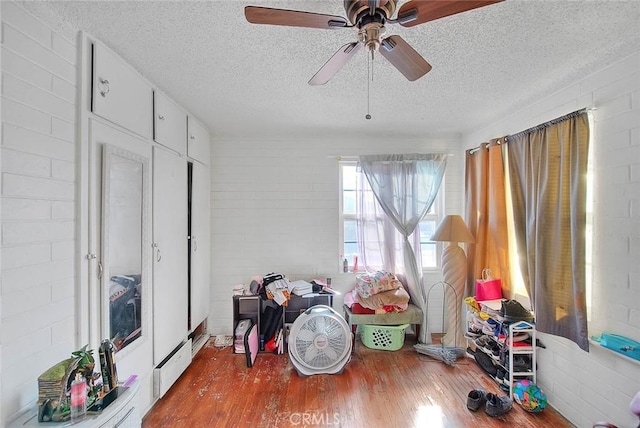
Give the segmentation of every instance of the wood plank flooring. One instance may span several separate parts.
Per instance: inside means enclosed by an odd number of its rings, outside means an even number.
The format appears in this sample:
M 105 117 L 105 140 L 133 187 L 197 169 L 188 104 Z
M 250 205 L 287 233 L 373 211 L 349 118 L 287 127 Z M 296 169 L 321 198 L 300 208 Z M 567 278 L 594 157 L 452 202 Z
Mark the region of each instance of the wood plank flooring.
M 415 336 L 407 335 L 403 349 L 394 352 L 368 349 L 358 339 L 352 358 L 341 374 L 300 377 L 286 355 L 259 354 L 253 368 L 247 368 L 244 355 L 232 354 L 232 348 L 216 348 L 210 340 L 195 357 L 191 365 L 165 396 L 143 418 L 143 428 L 168 427 L 307 427 L 311 426 L 354 427 L 483 427 L 573 427 L 570 423 L 551 407 L 538 414 L 527 413 L 516 403 L 510 412 L 500 418 L 491 418 L 482 409 L 475 413 L 465 408 L 468 391 L 480 387 L 489 392 L 503 394 L 495 383 L 482 372 L 471 358 L 462 357 L 453 368 L 414 350 Z

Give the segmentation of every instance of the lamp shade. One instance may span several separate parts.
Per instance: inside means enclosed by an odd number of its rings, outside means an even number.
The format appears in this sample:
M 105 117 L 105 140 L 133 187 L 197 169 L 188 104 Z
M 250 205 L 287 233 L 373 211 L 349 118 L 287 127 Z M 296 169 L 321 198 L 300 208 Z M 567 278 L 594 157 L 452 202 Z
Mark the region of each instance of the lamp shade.
M 438 226 L 431 239 L 434 241 L 457 242 L 466 242 L 471 243 L 475 242 L 473 235 L 470 232 L 461 216 L 457 215 L 447 215 Z

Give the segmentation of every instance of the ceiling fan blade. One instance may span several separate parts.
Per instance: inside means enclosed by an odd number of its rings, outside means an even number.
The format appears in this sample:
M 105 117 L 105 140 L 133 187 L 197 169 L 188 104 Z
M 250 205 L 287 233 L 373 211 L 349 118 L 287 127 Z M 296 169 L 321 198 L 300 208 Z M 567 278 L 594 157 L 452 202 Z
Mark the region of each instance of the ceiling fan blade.
M 341 47 L 322 67 L 308 82 L 311 85 L 322 85 L 326 83 L 362 48 L 362 44 L 358 42 L 352 42 Z
M 383 40 L 378 51 L 410 81 L 415 81 L 431 70 L 431 65 L 403 39 L 399 35 L 394 35 Z
M 420 24 L 481 7 L 486 6 L 503 1 L 504 0 L 411 0 L 403 5 L 400 9 L 397 16 L 397 22 L 406 27 L 412 27 Z
M 307 12 L 251 6 L 245 6 L 245 16 L 248 22 L 255 24 L 263 24 L 302 27 L 326 29 L 349 27 L 351 26 L 344 17 Z

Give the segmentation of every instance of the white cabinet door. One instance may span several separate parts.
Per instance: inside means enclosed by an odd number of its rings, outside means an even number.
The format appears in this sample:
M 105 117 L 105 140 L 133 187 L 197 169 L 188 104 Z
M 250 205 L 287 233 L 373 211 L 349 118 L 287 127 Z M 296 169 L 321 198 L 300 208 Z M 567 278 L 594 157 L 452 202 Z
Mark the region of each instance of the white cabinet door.
M 93 49 L 93 77 L 92 112 L 110 121 L 147 138 L 151 138 L 152 122 L 153 90 L 145 79 L 119 57 L 99 42 L 95 42 Z
M 190 297 L 191 309 L 190 320 L 192 330 L 208 317 L 210 302 L 210 206 L 209 198 L 210 180 L 209 168 L 196 162 L 192 162 L 191 226 L 191 292 Z
M 205 164 L 205 165 L 209 165 L 210 148 L 209 133 L 206 127 L 205 127 L 190 115 L 188 118 L 188 131 L 187 152 L 189 157 Z
M 188 283 L 187 272 L 188 266 L 187 215 L 187 164 L 185 159 L 156 145 L 153 151 L 153 264 L 153 331 L 154 365 L 159 364 L 175 348 L 188 338 Z
M 186 155 L 187 145 L 187 115 L 181 108 L 165 95 L 158 91 L 154 91 L 154 139 L 156 142 L 174 150 L 182 155 Z

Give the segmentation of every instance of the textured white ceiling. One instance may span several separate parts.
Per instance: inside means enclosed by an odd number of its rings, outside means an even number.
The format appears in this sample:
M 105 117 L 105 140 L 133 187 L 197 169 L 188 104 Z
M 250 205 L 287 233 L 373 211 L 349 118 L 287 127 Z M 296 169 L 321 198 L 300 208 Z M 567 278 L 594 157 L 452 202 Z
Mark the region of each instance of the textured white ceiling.
M 367 121 L 367 55 L 362 50 L 325 86 L 309 86 L 307 82 L 341 45 L 356 40 L 356 29 L 325 30 L 249 24 L 244 17 L 244 6 L 251 5 L 317 12 L 345 16 L 342 0 L 308 1 L 295 0 L 157 1 L 126 1 L 34 2 L 27 7 L 38 15 L 51 17 L 51 12 L 76 29 L 85 30 L 111 47 L 154 83 L 207 124 L 214 138 L 297 138 L 301 136 L 356 136 L 390 135 L 402 138 L 454 133 L 464 134 L 566 86 L 571 81 L 640 49 L 640 1 L 580 1 L 511 0 L 409 28 L 387 24 L 387 35 L 399 34 L 434 66 L 431 72 L 415 82 L 409 82 L 379 54 L 374 60 L 369 102 L 372 119 Z

